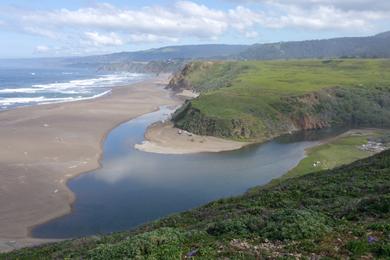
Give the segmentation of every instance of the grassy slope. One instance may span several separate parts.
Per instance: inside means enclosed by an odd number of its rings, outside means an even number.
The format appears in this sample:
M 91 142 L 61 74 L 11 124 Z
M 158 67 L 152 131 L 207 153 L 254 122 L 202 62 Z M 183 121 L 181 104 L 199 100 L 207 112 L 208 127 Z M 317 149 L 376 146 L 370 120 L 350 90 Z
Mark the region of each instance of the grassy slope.
M 307 151 L 307 157 L 301 161 L 299 163 L 296 167 L 291 170 L 280 179 L 282 179 L 301 176 L 306 174 L 323 170 L 333 169 L 342 165 L 349 164 L 357 160 L 371 156 L 375 153 L 368 151 L 360 150 L 361 145 L 366 144 L 370 139 L 375 140 L 389 137 L 390 131 L 384 130 L 358 131 L 358 130 L 351 133 L 344 134 L 326 143 L 312 148 Z M 313 166 L 315 162 L 320 162 L 320 164 Z
M 337 169 L 308 174 L 302 177 L 289 179 L 273 187 L 256 187 L 243 196 L 216 201 L 202 207 L 166 218 L 144 226 L 135 231 L 62 242 L 30 249 L 24 249 L 12 253 L 0 255 L 0 259 L 31 259 L 80 258 L 113 259 L 133 258 L 142 259 L 180 259 L 191 252 L 201 259 L 212 259 L 224 257 L 235 259 L 254 259 L 258 257 L 283 258 L 314 255 L 335 258 L 358 257 L 365 256 L 369 258 L 390 258 L 390 150 L 382 153 Z
M 360 123 L 367 125 L 374 122 L 368 122 L 367 117 L 374 111 L 378 112 L 389 111 L 390 103 L 390 60 L 351 60 L 260 61 L 232 62 L 219 62 L 203 65 L 197 62 L 186 76 L 187 81 L 194 89 L 203 92 L 198 99 L 191 101 L 191 107 L 199 113 L 198 117 L 189 114 L 176 118 L 177 126 L 202 134 L 209 134 L 238 139 L 258 139 L 262 140 L 289 131 L 293 126 L 291 120 L 299 121 L 305 113 L 317 120 L 329 119 L 329 123 L 336 123 L 335 119 L 340 118 L 341 123 L 351 123 L 346 121 L 355 116 Z M 329 101 L 328 93 L 318 96 L 324 103 L 335 102 L 346 99 L 344 104 L 330 104 L 339 110 L 333 112 L 331 107 L 325 107 L 315 104 L 316 100 L 301 101 L 289 97 L 300 97 L 306 94 L 322 91 L 333 87 L 338 87 L 337 97 Z M 241 126 L 247 130 L 247 134 L 234 133 L 217 129 L 202 129 L 197 126 L 207 119 L 212 119 L 214 124 L 221 128 L 234 127 L 229 123 L 233 120 L 241 121 Z M 356 103 L 360 104 L 361 108 L 358 114 L 353 115 Z M 390 122 L 377 120 L 377 124 L 390 124 Z M 307 102 L 314 104 L 309 112 Z M 343 94 L 348 98 L 339 98 Z M 328 115 L 332 112 L 336 115 Z

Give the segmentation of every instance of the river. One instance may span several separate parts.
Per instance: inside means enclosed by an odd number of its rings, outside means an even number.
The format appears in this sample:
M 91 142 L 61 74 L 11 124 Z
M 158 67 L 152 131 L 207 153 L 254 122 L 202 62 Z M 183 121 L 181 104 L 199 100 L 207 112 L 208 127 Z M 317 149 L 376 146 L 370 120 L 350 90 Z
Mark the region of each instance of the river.
M 134 144 L 139 143 L 143 140 L 146 127 L 154 122 L 164 119 L 171 112 L 169 108 L 163 107 L 159 111 L 148 114 L 132 120 L 117 127 L 110 133 L 105 141 L 102 164 L 102 168 L 82 175 L 71 180 L 68 184 L 77 197 L 71 213 L 34 228 L 32 232 L 33 237 L 46 238 L 70 238 L 96 234 L 101 234 L 130 229 L 143 223 L 157 219 L 170 214 L 194 208 L 216 199 L 242 194 L 251 187 L 268 183 L 272 179 L 280 177 L 304 158 L 304 152 L 306 148 L 316 145 L 322 139 L 340 134 L 344 129 L 303 132 L 297 134 L 285 136 L 260 145 L 255 145 L 236 151 L 217 153 L 205 153 L 189 155 L 167 155 L 146 153 L 134 149 Z

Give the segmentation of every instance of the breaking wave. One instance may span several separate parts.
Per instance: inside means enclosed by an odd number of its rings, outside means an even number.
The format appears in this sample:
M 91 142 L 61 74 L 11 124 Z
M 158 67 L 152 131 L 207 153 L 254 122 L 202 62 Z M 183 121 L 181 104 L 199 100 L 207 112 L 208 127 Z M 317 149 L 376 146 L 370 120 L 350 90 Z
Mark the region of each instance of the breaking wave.
M 39 104 L 44 104 L 74 101 L 92 99 L 108 94 L 114 86 L 121 86 L 135 82 L 145 77 L 145 74 L 127 73 L 122 74 L 104 75 L 95 78 L 85 79 L 77 79 L 66 82 L 58 82 L 46 84 L 35 84 L 30 87 L 8 87 L 0 89 L 0 109 L 5 109 L 19 106 Z

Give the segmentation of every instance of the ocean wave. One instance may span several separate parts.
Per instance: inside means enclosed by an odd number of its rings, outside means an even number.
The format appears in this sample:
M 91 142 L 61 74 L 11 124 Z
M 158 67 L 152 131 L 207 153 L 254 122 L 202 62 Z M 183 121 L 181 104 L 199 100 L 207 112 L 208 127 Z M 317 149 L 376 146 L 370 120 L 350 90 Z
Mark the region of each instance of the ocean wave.
M 0 94 L 37 94 L 41 93 L 43 94 L 47 93 L 54 94 L 52 93 L 67 94 L 91 94 L 95 93 L 94 88 L 107 88 L 129 83 L 133 81 L 143 77 L 143 74 L 129 73 L 125 74 L 120 74 L 104 75 L 100 77 L 96 78 L 88 79 L 72 80 L 68 82 L 59 83 L 39 84 L 32 85 L 31 87 L 17 88 L 10 88 L 0 89 Z
M 7 106 L 15 105 L 20 104 L 40 104 L 40 105 L 44 104 L 61 103 L 65 102 L 76 101 L 89 100 L 104 96 L 111 92 L 111 90 L 108 90 L 101 93 L 88 97 L 76 96 L 78 97 L 71 97 L 51 98 L 43 96 L 35 97 L 18 97 L 4 98 L 0 98 L 0 106 L 6 107 Z

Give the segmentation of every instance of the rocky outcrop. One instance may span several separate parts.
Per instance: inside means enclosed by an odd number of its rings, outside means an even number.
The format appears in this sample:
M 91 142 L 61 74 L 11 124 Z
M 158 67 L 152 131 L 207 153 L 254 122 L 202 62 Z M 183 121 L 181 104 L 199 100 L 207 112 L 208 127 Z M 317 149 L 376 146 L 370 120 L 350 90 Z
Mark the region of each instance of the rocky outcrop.
M 330 123 L 317 118 L 309 115 L 304 115 L 295 121 L 295 125 L 297 129 L 306 130 L 319 129 L 326 128 L 331 126 Z
M 183 70 L 179 72 L 174 74 L 174 75 L 171 79 L 167 87 L 168 88 L 173 90 L 174 91 L 179 91 L 187 89 L 187 90 L 191 90 L 192 88 L 191 84 L 190 83 L 186 78 L 192 69 L 193 63 L 189 63 L 184 66 Z
M 205 62 L 191 62 L 186 64 L 181 71 L 176 72 L 169 83 L 167 87 L 167 88 L 177 92 L 184 90 L 191 90 L 198 91 L 196 84 L 193 83 L 195 82 L 191 82 L 189 75 L 195 71 L 199 72 L 204 71 L 208 69 L 217 62 L 207 61 L 203 61 Z

